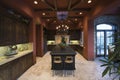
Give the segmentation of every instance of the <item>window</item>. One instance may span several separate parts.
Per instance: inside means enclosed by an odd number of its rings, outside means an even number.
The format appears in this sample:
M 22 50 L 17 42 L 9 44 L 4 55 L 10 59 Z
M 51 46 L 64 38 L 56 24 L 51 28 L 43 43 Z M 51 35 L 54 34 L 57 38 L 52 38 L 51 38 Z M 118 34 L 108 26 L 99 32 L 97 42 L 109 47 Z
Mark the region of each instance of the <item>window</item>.
M 101 25 L 97 25 L 97 30 L 112 30 L 114 28 L 110 25 L 106 24 L 99 24 Z

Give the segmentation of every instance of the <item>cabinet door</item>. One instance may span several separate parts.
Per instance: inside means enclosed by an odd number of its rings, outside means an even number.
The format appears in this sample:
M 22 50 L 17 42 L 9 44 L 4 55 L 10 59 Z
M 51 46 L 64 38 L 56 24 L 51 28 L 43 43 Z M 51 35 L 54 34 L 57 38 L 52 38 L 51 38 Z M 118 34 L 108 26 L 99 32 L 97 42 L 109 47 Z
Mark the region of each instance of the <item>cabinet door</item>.
M 15 38 L 16 33 L 15 35 L 16 32 L 15 27 L 13 23 L 15 23 L 9 18 L 4 16 L 0 16 L 0 45 L 8 45 L 15 44 L 15 40 L 16 36 Z
M 5 33 L 6 33 L 7 37 L 5 38 L 7 43 L 6 44 L 10 44 L 10 45 L 15 44 L 15 41 L 16 41 L 16 36 L 15 35 L 16 35 L 16 29 L 15 29 L 15 24 L 14 24 L 14 21 L 7 17 L 5 18 L 6 19 L 4 24 L 5 24 Z M 6 23 L 6 24 L 5 23 Z
M 5 30 L 4 23 L 4 19 L 1 15 L 0 18 L 0 45 L 2 45 L 2 44 L 5 40 L 5 32 L 4 34 Z
M 1 44 L 3 39 L 2 34 L 3 36 L 3 32 L 2 21 L 2 16 L 0 14 L 0 46 Z
M 24 43 L 28 42 L 28 30 L 27 26 L 23 23 L 21 23 L 17 22 L 16 25 L 16 43 Z
M 24 23 L 20 20 L 10 17 L 3 15 L 4 16 L 0 15 L 0 46 L 9 45 L 11 45 L 21 43 L 27 43 L 28 41 L 28 35 L 29 37 L 28 33 L 29 35 L 28 30 L 29 30 L 27 24 Z
M 24 43 L 28 42 L 28 38 L 29 34 L 28 36 L 28 30 L 29 30 L 27 25 L 25 23 L 23 24 L 22 25 L 22 32 L 23 38 L 22 42 Z

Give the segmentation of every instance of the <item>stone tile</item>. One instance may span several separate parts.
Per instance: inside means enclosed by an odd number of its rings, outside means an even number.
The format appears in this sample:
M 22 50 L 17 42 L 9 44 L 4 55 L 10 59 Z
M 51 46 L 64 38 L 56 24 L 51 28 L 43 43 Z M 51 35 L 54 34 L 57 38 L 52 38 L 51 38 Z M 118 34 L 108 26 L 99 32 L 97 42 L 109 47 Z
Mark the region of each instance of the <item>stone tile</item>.
M 37 63 L 34 65 L 29 69 L 20 77 L 19 76 L 18 80 L 112 80 L 108 75 L 102 78 L 101 75 L 101 74 L 104 69 L 105 68 L 100 67 L 101 63 L 99 60 L 99 59 L 94 60 L 96 61 L 88 61 L 82 57 L 79 53 L 76 55 L 75 66 L 76 66 L 76 70 L 74 72 L 74 76 L 69 74 L 71 74 L 71 72 L 67 72 L 66 74 L 62 72 L 57 72 L 55 73 L 56 75 L 53 76 L 53 71 L 51 69 L 51 59 L 50 52 L 48 52 L 41 58 L 37 57 Z M 60 73 L 59 76 L 57 74 Z

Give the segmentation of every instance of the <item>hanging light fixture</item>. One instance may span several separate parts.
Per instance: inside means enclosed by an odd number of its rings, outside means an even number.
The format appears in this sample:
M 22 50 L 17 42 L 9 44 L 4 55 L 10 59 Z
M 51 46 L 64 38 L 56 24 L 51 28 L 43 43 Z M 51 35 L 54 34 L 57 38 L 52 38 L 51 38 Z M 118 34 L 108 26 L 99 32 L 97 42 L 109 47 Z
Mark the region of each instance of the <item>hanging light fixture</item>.
M 68 34 L 69 28 L 69 26 L 68 25 L 60 24 L 62 25 L 58 25 L 56 28 L 56 33 L 59 34 Z

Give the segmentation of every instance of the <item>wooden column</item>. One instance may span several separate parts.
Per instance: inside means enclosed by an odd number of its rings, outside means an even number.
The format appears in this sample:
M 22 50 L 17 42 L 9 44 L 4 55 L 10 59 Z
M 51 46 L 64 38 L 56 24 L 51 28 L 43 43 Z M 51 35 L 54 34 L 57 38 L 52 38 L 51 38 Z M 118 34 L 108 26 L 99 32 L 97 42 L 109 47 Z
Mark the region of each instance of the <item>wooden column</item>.
M 44 52 L 44 48 L 43 43 L 44 45 L 43 40 L 43 26 L 39 25 L 36 25 L 36 55 L 40 57 L 42 57 L 44 53 L 43 50 Z
M 93 21 L 88 19 L 90 18 L 88 17 L 89 16 L 85 17 L 84 22 L 84 26 L 83 30 L 84 34 L 84 45 L 83 56 L 88 60 L 94 60 L 95 55 L 94 50 L 94 30 Z
M 29 42 L 32 42 L 33 44 L 33 63 L 36 63 L 36 28 L 35 23 L 35 19 L 34 17 L 31 21 L 29 29 Z

